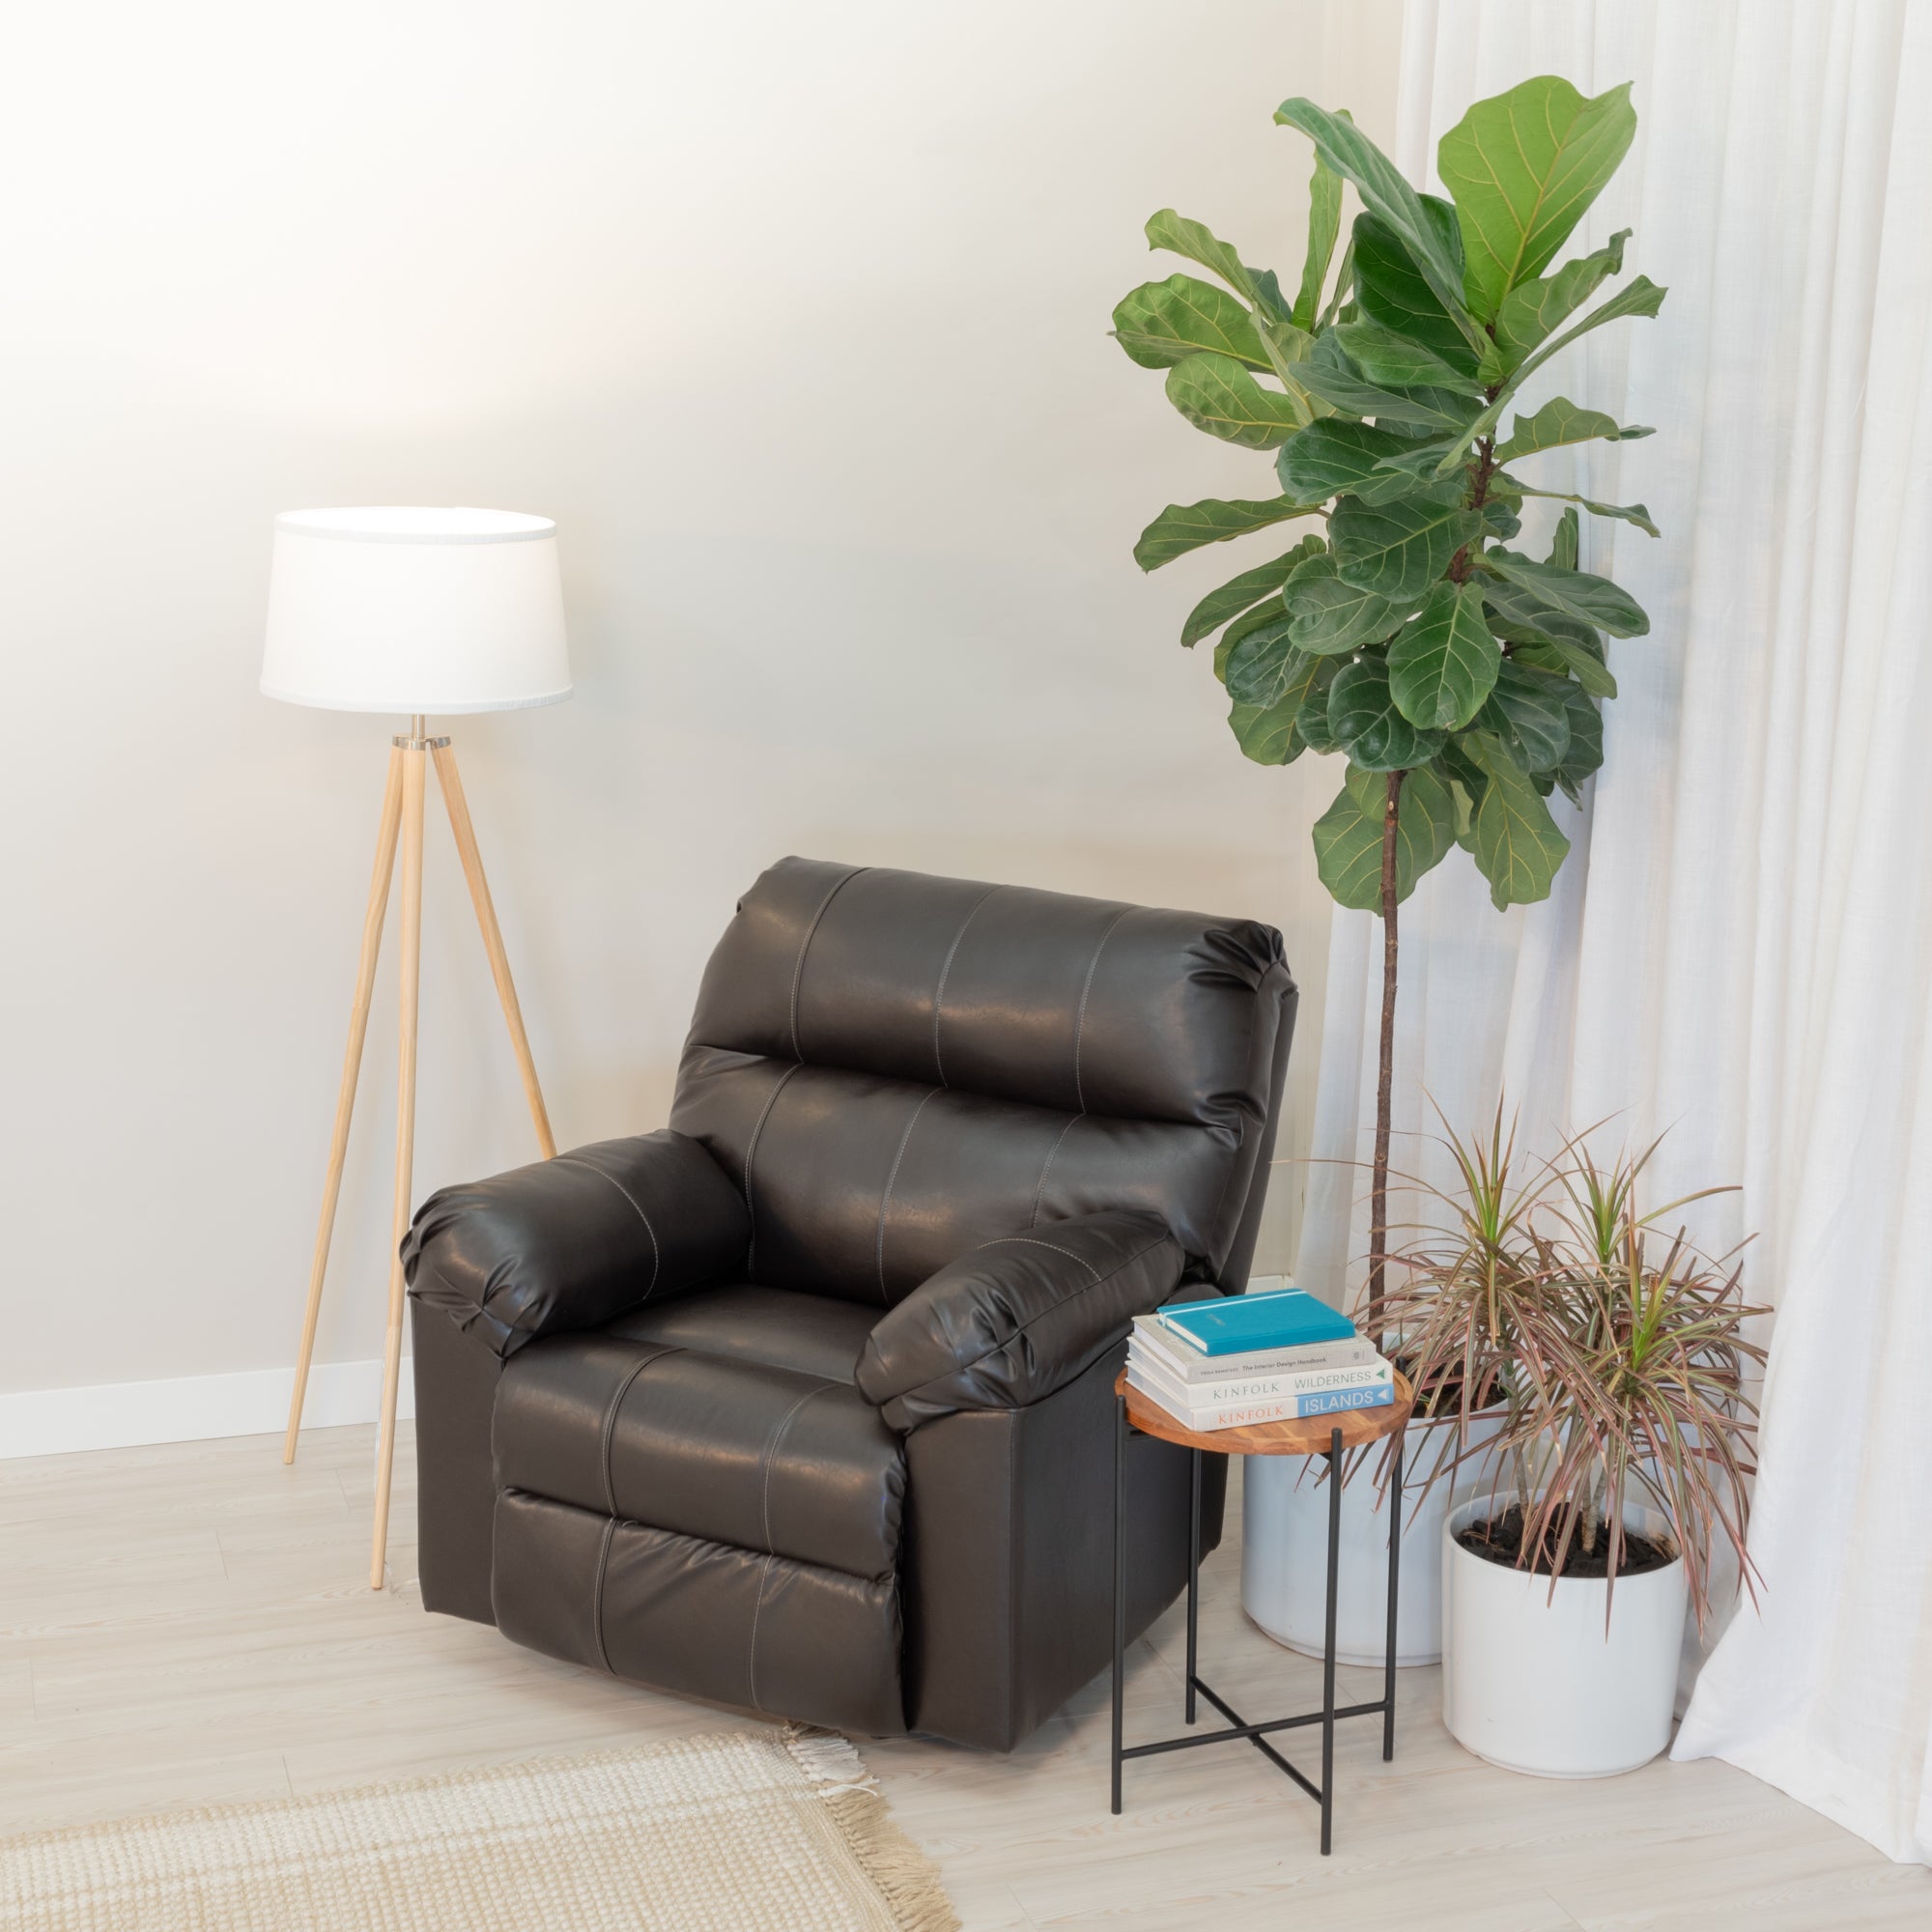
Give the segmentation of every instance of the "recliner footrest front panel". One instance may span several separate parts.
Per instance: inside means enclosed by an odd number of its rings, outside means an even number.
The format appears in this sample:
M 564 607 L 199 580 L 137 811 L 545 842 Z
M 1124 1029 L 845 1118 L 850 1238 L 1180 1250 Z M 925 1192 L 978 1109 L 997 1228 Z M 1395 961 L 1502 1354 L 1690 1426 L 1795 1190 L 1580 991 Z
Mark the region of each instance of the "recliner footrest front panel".
M 506 1636 L 554 1657 L 654 1687 L 833 1727 L 897 1736 L 906 1730 L 900 1676 L 901 1625 L 896 1577 L 879 1581 L 617 1519 L 511 1489 L 497 1496 L 494 1528 L 493 1601 L 497 1624 Z

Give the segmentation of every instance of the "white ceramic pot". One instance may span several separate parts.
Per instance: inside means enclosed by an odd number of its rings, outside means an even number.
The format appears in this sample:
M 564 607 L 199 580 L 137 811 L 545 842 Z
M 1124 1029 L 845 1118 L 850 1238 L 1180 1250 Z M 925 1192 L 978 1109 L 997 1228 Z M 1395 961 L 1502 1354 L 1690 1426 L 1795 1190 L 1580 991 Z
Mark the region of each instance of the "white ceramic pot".
M 1682 1559 L 1649 1573 L 1618 1577 L 1606 1622 L 1605 1580 L 1558 1577 L 1552 1598 L 1550 1579 L 1472 1554 L 1454 1541 L 1456 1531 L 1508 1505 L 1508 1497 L 1485 1496 L 1457 1504 L 1444 1525 L 1440 1558 L 1444 1637 L 1443 1712 L 1446 1727 L 1466 1749 L 1500 1768 L 1549 1777 L 1606 1776 L 1637 1769 L 1668 1745 L 1688 1597 Z M 1667 1527 L 1658 1512 L 1635 1507 L 1626 1509 L 1626 1526 L 1661 1538 Z
M 1323 1654 L 1328 1492 L 1320 1459 L 1255 1456 L 1243 1462 L 1242 1605 L 1247 1614 L 1267 1635 L 1300 1653 L 1318 1658 Z M 1435 1663 L 1441 1656 L 1440 1546 L 1444 1517 L 1454 1502 L 1492 1486 L 1495 1472 L 1478 1456 L 1434 1489 L 1417 1511 L 1414 1499 L 1426 1478 L 1454 1448 L 1455 1422 L 1411 1422 L 1405 1435 L 1406 1472 L 1396 1662 L 1402 1667 Z M 1378 1445 L 1344 1488 L 1338 1574 L 1337 1656 L 1345 1663 L 1381 1666 L 1385 1653 L 1387 1517 L 1374 1479 L 1382 1451 Z M 1478 1417 L 1471 1425 L 1470 1441 L 1484 1444 L 1494 1435 L 1501 1419 Z

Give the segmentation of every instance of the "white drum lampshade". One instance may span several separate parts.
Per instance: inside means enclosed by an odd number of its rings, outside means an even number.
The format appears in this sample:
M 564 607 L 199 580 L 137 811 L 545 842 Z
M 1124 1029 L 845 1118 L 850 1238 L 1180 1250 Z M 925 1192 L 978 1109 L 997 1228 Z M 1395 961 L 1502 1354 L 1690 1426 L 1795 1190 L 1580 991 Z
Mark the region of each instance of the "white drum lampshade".
M 320 707 L 407 715 L 454 715 L 561 702 L 571 692 L 554 522 L 534 515 L 470 508 L 369 507 L 291 512 L 277 517 L 261 689 L 270 697 Z

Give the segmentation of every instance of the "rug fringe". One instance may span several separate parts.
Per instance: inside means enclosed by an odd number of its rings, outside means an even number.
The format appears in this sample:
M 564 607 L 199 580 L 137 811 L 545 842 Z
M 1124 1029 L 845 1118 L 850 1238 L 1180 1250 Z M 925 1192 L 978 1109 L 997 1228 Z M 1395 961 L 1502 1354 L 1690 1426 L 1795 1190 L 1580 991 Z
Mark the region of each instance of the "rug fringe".
M 798 1766 L 814 1783 L 853 1855 L 885 1900 L 900 1932 L 961 1932 L 961 1921 L 945 1890 L 937 1864 L 895 1823 L 885 1798 L 856 1748 L 842 1735 L 788 1724 L 782 1742 Z

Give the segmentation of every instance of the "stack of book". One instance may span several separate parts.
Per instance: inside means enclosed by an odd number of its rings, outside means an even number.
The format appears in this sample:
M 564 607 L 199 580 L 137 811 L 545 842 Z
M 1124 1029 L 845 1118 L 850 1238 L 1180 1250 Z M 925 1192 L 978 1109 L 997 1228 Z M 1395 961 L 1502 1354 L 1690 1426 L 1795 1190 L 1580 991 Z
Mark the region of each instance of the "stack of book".
M 1293 1290 L 1180 1304 L 1136 1319 L 1128 1348 L 1128 1383 L 1191 1430 L 1208 1432 L 1387 1406 L 1394 1401 L 1393 1368 L 1343 1315 L 1305 1292 Z

